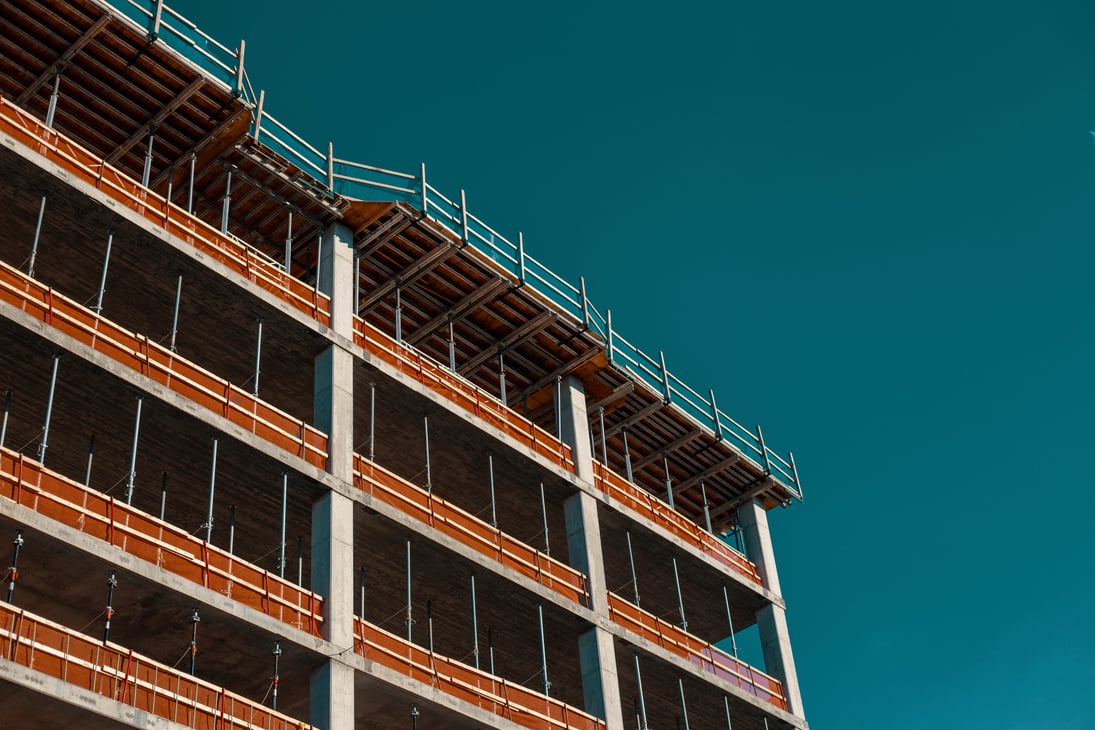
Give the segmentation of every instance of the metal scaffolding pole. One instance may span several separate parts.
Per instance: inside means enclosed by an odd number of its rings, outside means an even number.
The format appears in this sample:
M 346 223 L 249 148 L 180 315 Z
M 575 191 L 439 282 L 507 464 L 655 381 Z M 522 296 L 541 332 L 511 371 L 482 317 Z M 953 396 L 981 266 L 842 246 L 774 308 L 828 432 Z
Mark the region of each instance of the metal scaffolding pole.
M 500 351 L 498 356 L 499 364 L 499 370 L 498 374 L 499 382 L 499 396 L 500 400 L 504 405 L 507 404 L 507 397 L 504 360 L 504 354 Z
M 283 471 L 282 476 L 281 509 L 280 530 L 278 565 L 279 577 L 284 578 L 286 563 L 286 537 L 288 473 Z
M 452 317 L 449 317 L 448 322 L 448 343 L 449 365 L 450 372 L 456 373 L 456 362 L 454 332 L 454 326 Z
M 231 200 L 232 173 L 228 170 L 226 180 L 226 188 L 222 203 L 221 225 L 220 227 L 221 233 L 227 234 L 230 210 Z
M 303 586 L 303 554 L 304 550 L 303 543 L 303 537 L 298 535 L 298 569 L 297 582 L 298 586 Z
M 471 612 L 473 639 L 473 652 L 474 665 L 476 669 L 480 669 L 479 656 L 479 650 L 478 627 L 477 616 L 476 593 L 475 575 L 473 571 L 470 575 L 471 608 Z
M 96 302 L 93 308 L 97 315 L 101 314 L 108 270 L 112 249 L 113 240 L 115 232 L 112 228 L 108 232 L 106 248 L 104 257 L 99 286 L 97 291 Z
M 687 631 L 688 626 L 683 605 L 682 595 L 678 569 L 677 560 L 675 556 L 671 556 L 678 608 L 680 617 L 680 624 L 683 630 Z
M 682 716 L 684 730 L 690 730 L 686 703 L 685 698 L 682 678 L 678 677 L 677 681 L 678 687 L 679 698 Z
M 365 600 L 366 596 L 365 589 L 365 577 L 366 569 L 364 565 L 359 567 L 359 613 L 358 615 L 363 621 L 365 617 Z
M 495 675 L 494 651 L 492 627 L 488 626 L 487 633 L 488 654 L 489 668 L 490 675 Z
M 60 358 L 60 354 L 54 354 L 53 359 L 47 401 L 46 410 L 42 432 L 42 438 L 37 450 L 38 456 L 38 461 L 44 464 L 46 453 L 48 446 L 48 441 L 55 395 L 57 377 Z
M 607 458 L 607 448 L 605 427 L 604 418 L 604 409 L 603 406 L 598 408 L 598 412 L 600 432 L 601 448 L 602 464 L 607 467 L 608 463 Z
M 288 212 L 288 218 L 286 238 L 284 244 L 284 269 L 286 273 L 291 275 L 292 251 L 292 230 L 293 214 L 291 208 Z
M 726 720 L 727 730 L 733 730 L 728 697 L 724 695 L 723 701 L 725 713 Z
M 23 532 L 21 528 L 16 531 L 16 536 L 13 542 L 14 547 L 13 552 L 13 560 L 8 572 L 9 579 L 9 583 L 7 595 L 7 603 L 12 604 L 14 591 L 18 577 L 18 563 L 21 549 L 24 544 Z
M 35 268 L 43 222 L 45 209 L 48 195 L 43 194 L 37 219 L 28 266 L 28 276 L 34 279 L 35 273 Z
M 491 526 L 497 529 L 496 501 L 495 485 L 492 454 L 488 453 L 489 490 L 490 504 Z
M 395 305 L 394 316 L 395 338 L 398 343 L 402 344 L 402 312 L 401 289 L 398 285 L 395 288 Z
M 165 518 L 166 500 L 167 494 L 168 474 L 167 470 L 162 472 L 161 489 L 161 495 L 159 515 L 159 518 L 162 522 Z
M 543 692 L 546 698 L 550 696 L 550 683 L 548 675 L 545 634 L 543 615 L 543 604 L 538 602 L 538 616 L 539 636 L 541 655 L 541 668 L 543 683 Z
M 94 451 L 95 435 L 93 434 L 89 437 L 88 452 L 88 457 L 86 463 L 84 485 L 86 487 L 90 487 L 90 481 L 92 469 Z
M 669 470 L 667 455 L 663 455 L 663 463 L 666 492 L 667 496 L 666 501 L 671 509 L 675 509 L 674 497 L 671 478 Z
M 234 504 L 229 504 L 229 534 L 228 551 L 230 555 L 234 555 L 235 519 L 235 511 L 236 509 Z
M 136 402 L 136 411 L 133 435 L 131 446 L 129 468 L 126 487 L 126 504 L 131 506 L 134 489 L 136 460 L 140 426 L 143 401 L 143 397 L 137 395 Z
M 173 353 L 177 352 L 176 344 L 181 296 L 183 281 L 183 275 L 180 270 L 177 277 L 177 283 L 173 310 L 172 323 L 169 344 L 169 350 Z
M 155 127 L 150 125 L 149 132 L 148 142 L 145 155 L 141 186 L 147 188 L 149 184 L 153 160 L 153 152 L 155 137 Z
M 727 588 L 724 583 L 722 586 L 722 593 L 724 600 L 724 605 L 727 619 L 733 657 L 734 656 L 736 660 L 738 656 L 738 648 L 737 648 L 734 628 Z
M 257 333 L 252 395 L 257 399 L 259 392 L 259 384 L 261 369 L 261 359 L 263 336 L 263 318 L 257 318 Z
M 200 617 L 198 609 L 194 608 L 191 616 L 192 630 L 192 636 L 190 644 L 190 672 L 191 676 L 196 675 L 197 636 L 198 625 L 200 622 Z
M 638 653 L 634 653 L 634 661 L 637 685 L 637 690 L 641 724 L 641 730 L 649 730 L 649 728 L 646 711 L 644 694 Z
M 6 436 L 10 414 L 13 391 L 9 389 L 5 392 L 3 414 L 2 419 L 0 419 L 0 447 L 3 447 L 6 441 Z
M 426 602 L 427 614 L 427 627 L 428 649 L 430 654 L 434 654 L 434 638 L 433 629 L 432 606 L 432 599 L 428 598 Z
M 634 482 L 631 459 L 629 449 L 627 435 L 627 429 L 625 428 L 621 431 L 624 450 L 626 476 L 629 483 L 633 483 Z
M 272 709 L 277 710 L 278 702 L 279 676 L 279 662 L 282 652 L 279 641 L 275 641 L 274 648 L 272 652 L 274 659 L 274 671 L 272 679 Z
M 550 556 L 550 545 L 545 493 L 543 481 L 541 480 L 539 485 L 540 489 L 540 497 L 542 517 L 542 523 L 544 539 L 544 554 Z
M 408 538 L 406 541 L 406 616 L 405 620 L 407 632 L 407 638 L 408 642 L 413 642 L 413 626 L 414 622 L 412 608 L 411 562 L 411 542 Z
M 369 420 L 368 457 L 370 461 L 375 461 L 375 404 L 376 386 L 375 382 L 369 382 L 370 393 Z
M 429 435 L 428 416 L 423 416 L 424 425 L 423 429 L 424 441 L 425 465 L 425 473 L 426 487 L 427 491 L 432 491 L 431 467 L 430 456 Z
M 109 641 L 109 637 L 111 625 L 111 620 L 114 614 L 113 605 L 113 600 L 115 589 L 117 585 L 116 572 L 112 570 L 107 581 L 108 588 L 107 605 L 105 611 L 105 619 L 103 639 L 104 644 Z
M 193 211 L 194 185 L 195 181 L 196 153 L 191 153 L 190 157 L 189 172 L 189 180 L 187 202 L 187 213 L 192 215 Z
M 706 528 L 709 533 L 714 534 L 710 511 L 710 506 L 707 499 L 705 487 L 703 480 L 700 481 L 701 495 L 703 506 L 703 510 Z
M 629 565 L 634 595 L 634 602 L 637 607 L 640 606 L 640 599 L 634 558 L 630 530 L 625 531 Z
M 204 526 L 206 530 L 205 541 L 210 543 L 213 524 L 213 515 L 216 475 L 218 449 L 219 443 L 217 438 L 212 438 L 212 453 L 209 484 L 209 491 L 207 513 L 207 519 Z
M 53 88 L 48 105 L 45 122 L 45 126 L 52 130 L 54 122 L 60 94 L 59 90 L 62 74 L 58 71 L 55 75 Z

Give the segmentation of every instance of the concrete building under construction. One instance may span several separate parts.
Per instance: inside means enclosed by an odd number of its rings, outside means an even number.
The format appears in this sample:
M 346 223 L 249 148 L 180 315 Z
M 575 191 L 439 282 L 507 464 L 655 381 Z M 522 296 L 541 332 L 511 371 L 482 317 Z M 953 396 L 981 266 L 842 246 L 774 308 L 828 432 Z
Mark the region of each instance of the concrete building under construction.
M 802 498 L 795 464 L 717 408 L 714 391 L 695 391 L 613 329 L 610 315 L 526 252 L 520 235 L 502 235 L 468 210 L 463 193 L 445 197 L 420 170 L 390 171 L 338 158 L 334 144 L 314 146 L 275 120 L 246 72 L 244 46 L 226 47 L 156 0 L 4 0 L 0 12 L 0 555 L 7 569 L 0 601 L 0 700 L 5 726 L 24 728 L 481 728 L 765 730 L 806 727 L 767 521 L 768 510 Z M 751 628 L 759 632 L 764 668 L 739 660 L 734 633 Z

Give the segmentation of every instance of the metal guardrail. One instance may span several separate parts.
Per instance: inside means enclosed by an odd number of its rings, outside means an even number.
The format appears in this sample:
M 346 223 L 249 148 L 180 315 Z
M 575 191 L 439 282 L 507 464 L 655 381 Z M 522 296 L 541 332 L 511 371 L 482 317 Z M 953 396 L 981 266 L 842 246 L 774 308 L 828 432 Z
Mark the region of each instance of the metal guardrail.
M 37 513 L 106 542 L 140 559 L 165 569 L 185 579 L 229 596 L 235 601 L 318 637 L 323 620 L 323 598 L 189 534 L 178 527 L 140 511 L 124 502 L 75 482 L 12 450 L 0 447 L 0 495 Z
M 355 616 L 355 651 L 366 659 L 513 722 L 522 727 L 538 730 L 605 730 L 604 722 L 564 703 L 509 681 L 422 648 Z
M 794 498 L 802 499 L 802 488 L 792 453 L 783 458 L 767 446 L 759 426 L 755 434 L 718 409 L 712 390 L 705 398 L 667 371 L 662 352 L 656 361 L 620 336 L 612 327 L 610 309 L 603 314 L 587 297 L 583 280 L 575 287 L 525 252 L 521 237 L 514 243 L 469 212 L 463 190 L 459 202 L 450 199 L 428 183 L 424 163 L 417 175 L 380 168 L 335 158 L 331 143 L 324 154 L 271 116 L 264 108 L 264 94 L 255 99 L 244 74 L 244 43 L 235 52 L 217 42 L 159 0 L 107 0 L 148 31 L 150 38 L 159 38 L 259 107 L 252 119 L 251 133 L 313 177 L 318 191 L 364 200 L 403 201 L 412 204 L 541 295 L 603 339 L 609 361 L 677 407 L 693 421 L 728 443 L 749 461 L 781 483 Z
M 735 657 L 669 623 L 608 592 L 609 617 L 616 623 L 661 647 L 684 658 L 700 667 L 702 671 L 710 673 L 743 689 L 757 697 L 786 711 L 787 705 L 780 681 L 740 661 Z
M 28 668 L 184 727 L 196 730 L 227 730 L 231 728 L 249 728 L 267 730 L 316 730 L 313 726 L 270 709 L 221 687 L 186 674 L 115 644 L 97 640 L 5 603 L 0 603 L 0 658 Z
M 0 299 L 43 323 L 224 418 L 252 433 L 320 468 L 326 465 L 328 440 L 325 434 L 177 355 L 166 348 L 119 326 L 24 274 L 0 260 Z
M 588 606 L 586 578 L 581 572 L 519 541 L 428 490 L 415 485 L 359 455 L 354 454 L 354 471 L 355 485 L 365 493 L 432 527 L 478 552 L 556 592 L 579 605 Z

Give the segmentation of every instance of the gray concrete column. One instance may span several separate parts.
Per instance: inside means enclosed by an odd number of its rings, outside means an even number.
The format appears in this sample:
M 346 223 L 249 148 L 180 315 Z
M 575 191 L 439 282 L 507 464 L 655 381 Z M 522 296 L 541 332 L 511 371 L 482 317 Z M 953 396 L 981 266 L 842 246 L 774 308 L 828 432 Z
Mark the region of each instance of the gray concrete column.
M 337 340 L 315 358 L 314 417 L 316 427 L 328 434 L 328 471 L 342 482 L 353 484 L 353 355 L 348 346 L 353 336 L 353 265 L 352 232 L 345 225 L 337 224 L 327 230 L 323 238 L 319 271 L 320 290 L 331 297 L 331 329 Z M 353 501 L 342 495 L 330 491 L 315 501 L 312 511 L 311 561 L 312 588 L 325 598 L 324 638 L 340 649 L 353 646 Z M 326 730 L 351 730 L 354 726 L 354 669 L 337 655 L 313 672 L 311 679 L 310 719 L 313 724 Z
M 586 492 L 579 492 L 568 498 L 564 504 L 568 551 L 571 566 L 586 574 L 591 607 L 600 617 L 608 618 L 607 589 L 596 499 Z M 579 637 L 579 650 L 585 710 L 604 719 L 609 730 L 623 729 L 623 715 L 612 634 L 594 626 Z M 570 446 L 577 476 L 588 483 L 593 482 L 593 454 L 584 389 L 578 378 L 571 376 L 561 381 L 560 406 L 561 439 Z
M 767 672 L 782 681 L 790 712 L 804 718 L 804 713 L 786 618 L 786 612 L 782 605 L 769 604 L 757 612 L 758 627 Z M 739 525 L 743 532 L 748 556 L 755 564 L 765 586 L 776 595 L 780 594 L 780 585 L 767 518 L 767 514 L 760 500 L 755 499 L 737 509 Z

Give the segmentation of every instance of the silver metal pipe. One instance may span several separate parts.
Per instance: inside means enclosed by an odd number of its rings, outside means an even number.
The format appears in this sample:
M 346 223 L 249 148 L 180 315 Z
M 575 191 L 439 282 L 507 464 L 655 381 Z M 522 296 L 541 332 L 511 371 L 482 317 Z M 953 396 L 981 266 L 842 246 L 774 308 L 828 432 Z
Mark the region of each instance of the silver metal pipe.
M 474 665 L 476 669 L 480 669 L 479 654 L 479 644 L 476 597 L 475 575 L 473 571 L 470 575 L 471 607 L 471 612 L 473 639 L 473 652 Z
M 448 321 L 448 332 L 449 336 L 448 340 L 449 368 L 451 372 L 456 373 L 455 347 L 453 319 L 450 317 Z
M 728 697 L 724 695 L 724 706 L 727 726 L 727 730 L 733 730 L 731 719 Z
M 274 657 L 274 673 L 272 679 L 272 709 L 276 711 L 278 706 L 279 670 L 279 662 L 282 652 L 279 641 L 275 641 L 275 645 L 272 654 Z
M 286 537 L 287 515 L 287 502 L 288 476 L 287 472 L 282 472 L 282 479 L 281 512 L 280 529 L 279 552 L 278 563 L 279 577 L 284 578 L 286 563 Z
M 705 485 L 703 480 L 700 481 L 701 494 L 701 498 L 703 502 L 703 511 L 706 528 L 709 533 L 714 534 L 711 517 L 710 508 L 706 494 Z
M 221 225 L 220 229 L 222 233 L 228 233 L 228 228 L 229 216 L 231 201 L 231 189 L 232 173 L 228 170 L 226 180 L 226 190 L 222 202 Z
M 465 190 L 461 189 L 460 194 L 461 221 L 462 223 L 462 240 L 464 245 L 469 244 L 469 236 L 468 215 L 467 210 Z
M 293 214 L 291 208 L 288 212 L 287 232 L 285 241 L 284 262 L 284 268 L 286 272 L 291 275 L 292 243 L 292 236 Z
M 59 91 L 61 75 L 58 71 L 55 75 L 54 87 L 49 101 L 45 123 L 46 128 L 53 130 L 55 115 L 59 99 Z
M 375 457 L 375 401 L 376 383 L 371 381 L 369 385 L 370 389 L 369 428 L 368 447 L 368 456 L 370 461 L 374 461 Z
M 96 302 L 93 308 L 96 314 L 100 314 L 102 310 L 103 301 L 108 270 L 112 249 L 113 239 L 115 232 L 112 228 L 108 232 L 106 248 L 100 280 L 96 298 Z
M 590 323 L 590 317 L 589 304 L 587 296 L 584 276 L 579 277 L 581 307 L 582 315 L 583 329 L 589 329 Z
M 609 363 L 612 363 L 614 359 L 614 346 L 612 322 L 612 314 L 610 308 L 606 312 L 607 343 L 606 354 Z
M 550 696 L 550 682 L 548 676 L 547 658 L 546 651 L 545 633 L 543 615 L 543 604 L 538 602 L 538 614 L 539 636 L 541 655 L 541 668 L 543 683 L 543 692 L 546 698 Z
M 686 703 L 685 698 L 682 678 L 678 677 L 677 683 L 678 685 L 679 698 L 682 716 L 684 730 L 690 730 Z
M 53 407 L 54 403 L 57 377 L 60 358 L 60 354 L 54 354 L 47 400 L 46 410 L 42 432 L 42 438 L 37 450 L 38 456 L 38 461 L 44 465 L 48 442 Z
M 432 607 L 432 599 L 428 598 L 426 602 L 427 616 L 428 646 L 428 650 L 430 654 L 434 654 L 434 639 L 433 630 Z
M 93 460 L 95 437 L 94 433 L 89 437 L 88 456 L 86 464 L 84 484 L 85 487 L 89 487 L 91 475 Z
M 495 675 L 493 635 L 492 634 L 492 628 L 488 626 L 487 633 L 488 652 L 489 668 L 490 675 Z
M 136 458 L 143 401 L 143 397 L 137 395 L 136 402 L 136 411 L 129 466 L 126 489 L 126 501 L 127 505 L 131 505 L 134 490 Z
M 16 536 L 14 541 L 13 558 L 11 566 L 8 572 L 9 578 L 9 583 L 7 595 L 7 603 L 12 604 L 14 591 L 18 577 L 18 563 L 21 549 L 24 544 L 23 532 L 22 529 L 17 529 Z
M 722 593 L 724 600 L 725 611 L 728 624 L 729 636 L 731 643 L 732 653 L 736 660 L 738 653 L 738 648 L 737 648 L 734 628 L 727 588 L 722 584 Z
M 663 463 L 665 482 L 667 497 L 667 502 L 670 508 L 675 509 L 674 497 L 667 456 L 663 454 Z
M 554 400 L 556 419 L 556 437 L 562 440 L 562 414 L 561 409 L 562 405 L 561 401 L 562 397 L 562 393 L 561 376 L 556 376 Z
M 36 224 L 28 266 L 28 276 L 34 279 L 36 261 L 44 218 L 44 214 L 48 195 L 43 194 L 41 201 Z
M 683 604 L 681 588 L 678 569 L 677 560 L 675 556 L 671 556 L 673 571 L 680 621 L 681 628 L 686 631 L 688 627 Z
M 155 136 L 155 127 L 150 127 L 149 131 L 149 135 L 144 162 L 142 177 L 142 187 L 147 188 L 149 184 L 153 160 L 153 152 Z
M 235 520 L 235 504 L 229 504 L 229 536 L 228 551 L 230 555 L 234 555 Z
M 757 437 L 762 453 L 766 475 L 770 475 L 772 470 L 771 468 L 771 464 L 762 429 L 758 423 L 757 428 Z
M 519 231 L 518 238 L 518 273 L 517 271 L 519 285 L 524 286 L 526 279 L 525 252 L 523 238 L 523 233 Z
M 190 157 L 189 174 L 189 180 L 187 200 L 187 212 L 192 215 L 193 211 L 193 204 L 195 179 L 196 153 L 192 153 Z
M 600 432 L 602 459 L 602 464 L 607 467 L 607 448 L 605 428 L 604 417 L 604 409 L 602 405 L 598 410 Z
M 709 395 L 712 412 L 713 424 L 717 442 L 723 440 L 723 436 L 721 422 L 719 418 L 718 410 L 713 389 L 709 389 Z
M 360 298 L 360 277 L 361 261 L 360 256 L 354 255 L 354 315 L 360 317 L 360 308 L 361 303 Z
M 489 491 L 490 501 L 491 527 L 497 528 L 496 502 L 495 485 L 493 466 L 493 455 L 488 452 Z
M 640 596 L 637 581 L 637 577 L 630 532 L 628 529 L 625 533 L 627 546 L 627 551 L 634 596 L 634 602 L 637 607 L 640 606 Z
M 0 447 L 4 446 L 6 439 L 6 435 L 10 413 L 13 391 L 9 389 L 5 391 L 4 406 L 2 420 L 0 420 Z
M 550 556 L 550 545 L 545 493 L 544 484 L 541 479 L 539 486 L 540 488 L 540 497 L 542 517 L 542 521 L 544 540 L 544 554 Z
M 394 317 L 395 337 L 397 342 L 402 343 L 402 327 L 401 320 L 402 316 L 401 297 L 401 290 L 399 286 L 396 286 L 395 291 L 395 306 Z
M 105 620 L 103 640 L 104 644 L 108 642 L 109 638 L 111 621 L 114 613 L 113 606 L 113 598 L 115 589 L 117 585 L 116 571 L 111 571 L 110 575 L 107 582 L 108 586 L 108 590 L 107 605 L 104 613 Z
M 637 651 L 634 655 L 634 660 L 636 676 L 639 707 L 640 712 L 641 726 L 641 730 L 649 730 L 644 697 L 639 659 Z
M 499 352 L 499 372 L 498 376 L 499 380 L 499 397 L 504 406 L 508 403 L 507 398 L 505 374 L 504 356 L 503 352 Z
M 425 464 L 425 477 L 427 492 L 432 490 L 431 468 L 429 439 L 428 416 L 423 416 L 424 426 L 423 430 L 424 440 Z
M 255 360 L 252 395 L 257 399 L 259 392 L 259 384 L 261 369 L 261 358 L 263 330 L 263 318 L 257 318 L 257 336 L 256 343 Z
M 179 272 L 177 280 L 177 284 L 173 310 L 172 323 L 169 344 L 169 350 L 173 353 L 177 352 L 176 345 L 181 298 L 181 294 L 183 282 L 183 273 Z
M 159 515 L 159 518 L 162 522 L 165 518 L 166 503 L 168 479 L 168 471 L 162 471 L 161 490 L 161 495 Z
M 624 449 L 625 465 L 626 476 L 628 481 L 632 483 L 634 482 L 631 458 L 629 450 L 627 435 L 627 429 L 625 428 L 621 430 Z
M 364 565 L 359 567 L 359 611 L 358 615 L 363 621 L 365 616 L 365 577 L 366 569 Z
M 407 638 L 408 642 L 413 642 L 413 627 L 412 598 L 411 567 L 411 542 L 408 538 L 406 541 L 406 616 L 405 620 L 407 632 Z
M 210 543 L 213 524 L 213 514 L 216 474 L 217 460 L 219 442 L 217 438 L 212 438 L 212 454 L 209 484 L 209 491 L 207 513 L 207 519 L 205 524 L 206 532 L 205 541 Z
M 304 550 L 303 545 L 303 536 L 298 536 L 298 570 L 297 585 L 303 587 L 303 554 Z

